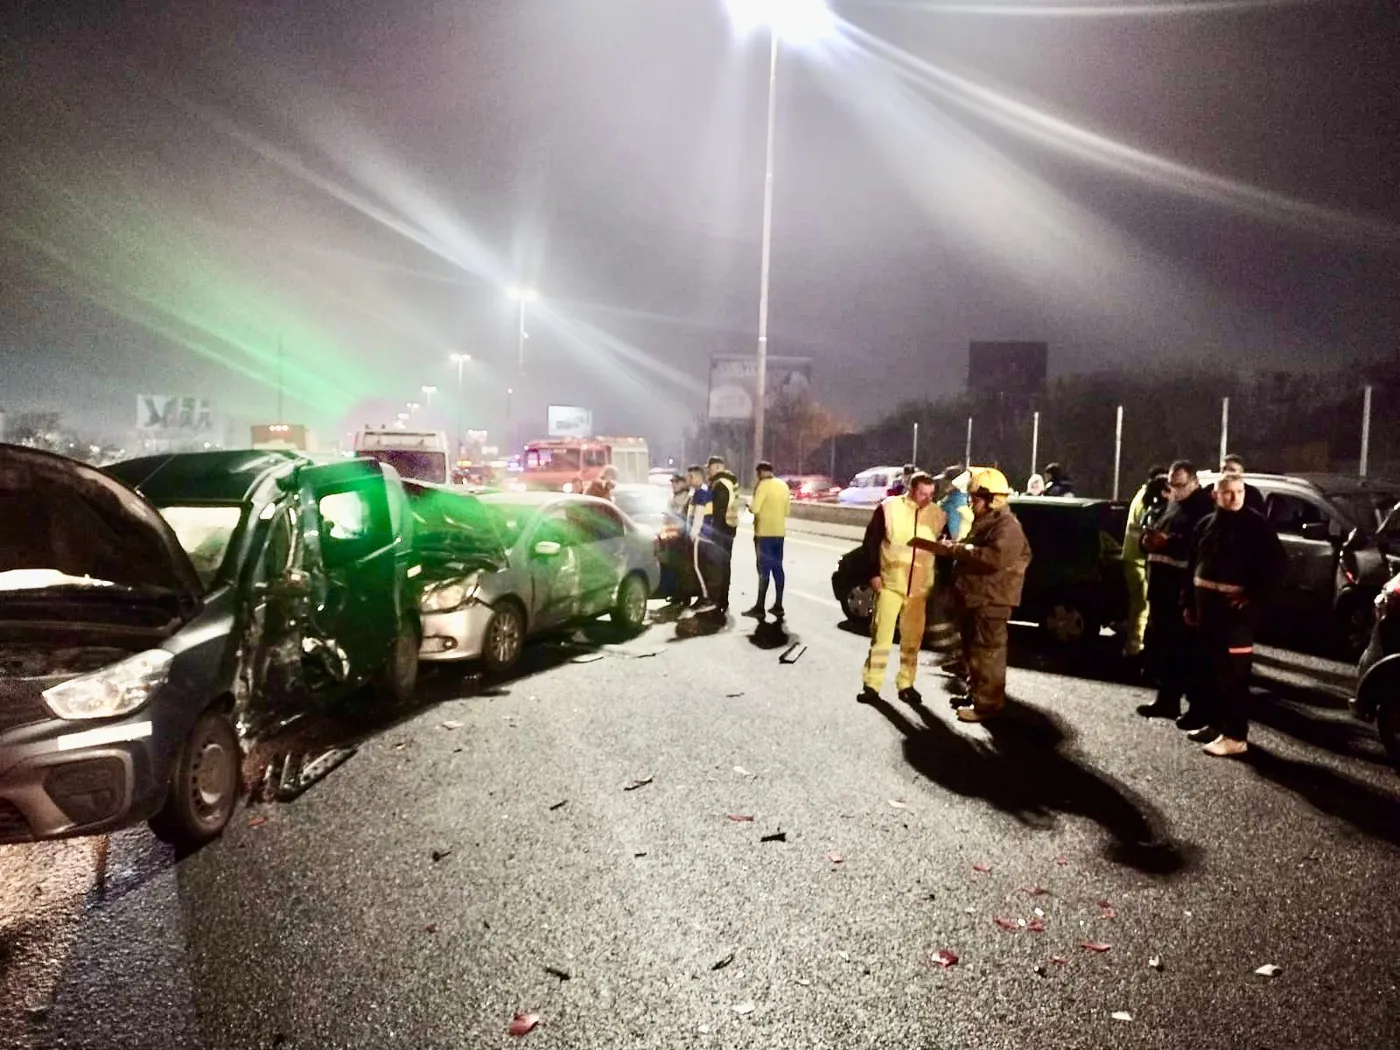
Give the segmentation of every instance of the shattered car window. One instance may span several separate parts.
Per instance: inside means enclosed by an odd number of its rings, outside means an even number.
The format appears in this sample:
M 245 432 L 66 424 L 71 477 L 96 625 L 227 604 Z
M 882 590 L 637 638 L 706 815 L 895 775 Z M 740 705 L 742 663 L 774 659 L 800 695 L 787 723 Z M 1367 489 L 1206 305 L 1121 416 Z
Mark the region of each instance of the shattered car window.
M 242 519 L 242 508 L 235 506 L 172 506 L 160 508 L 160 512 L 172 528 L 181 546 L 189 556 L 202 584 L 208 589 L 223 564 L 233 537 Z
M 355 490 L 328 494 L 322 497 L 318 504 L 319 513 L 326 526 L 330 538 L 339 541 L 361 540 L 370 534 L 371 526 L 370 510 L 364 497 Z

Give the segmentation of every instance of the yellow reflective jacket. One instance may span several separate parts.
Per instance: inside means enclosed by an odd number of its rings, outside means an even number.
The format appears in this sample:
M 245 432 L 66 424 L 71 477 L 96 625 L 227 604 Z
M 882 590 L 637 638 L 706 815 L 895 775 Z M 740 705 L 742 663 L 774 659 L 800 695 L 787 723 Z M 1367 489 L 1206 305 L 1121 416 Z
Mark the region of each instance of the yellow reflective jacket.
M 879 516 L 884 526 L 879 551 L 880 577 L 885 587 L 905 596 L 926 597 L 933 588 L 935 570 L 933 553 L 912 548 L 909 544 L 915 537 L 932 542 L 939 537 L 947 521 L 945 513 L 934 503 L 919 509 L 913 501 L 902 495 L 885 499 L 880 506 Z
M 1131 501 L 1128 512 L 1126 529 L 1123 542 L 1122 559 L 1125 564 L 1129 563 L 1146 565 L 1147 557 L 1140 544 L 1143 530 L 1143 521 L 1147 507 L 1148 488 L 1145 484 L 1138 491 Z

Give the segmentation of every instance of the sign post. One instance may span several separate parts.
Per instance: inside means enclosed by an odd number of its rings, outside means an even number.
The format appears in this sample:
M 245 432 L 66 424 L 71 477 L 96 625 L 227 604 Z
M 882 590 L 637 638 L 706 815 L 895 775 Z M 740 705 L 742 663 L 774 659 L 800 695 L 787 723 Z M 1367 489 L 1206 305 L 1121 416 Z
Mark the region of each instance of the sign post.
M 1120 493 L 1120 483 L 1122 439 L 1124 412 L 1123 405 L 1118 405 L 1116 415 L 1114 466 L 1113 488 L 1112 500 L 1118 502 Z
M 1367 475 L 1368 467 L 1371 415 L 1372 409 L 1372 386 L 1368 384 L 1364 389 L 1363 406 L 1363 415 L 1359 469 L 1359 476 L 1364 479 Z

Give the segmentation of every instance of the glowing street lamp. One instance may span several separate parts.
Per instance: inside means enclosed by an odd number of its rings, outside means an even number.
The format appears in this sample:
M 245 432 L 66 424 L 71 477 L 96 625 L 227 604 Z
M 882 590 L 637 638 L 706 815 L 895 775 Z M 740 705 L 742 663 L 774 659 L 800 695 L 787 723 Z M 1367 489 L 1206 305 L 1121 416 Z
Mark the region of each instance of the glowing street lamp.
M 770 73 L 767 107 L 767 127 L 756 370 L 753 453 L 755 462 L 763 458 L 767 355 L 776 118 L 776 98 L 779 44 L 780 40 L 796 47 L 811 46 L 834 36 L 837 30 L 837 18 L 824 0 L 724 0 L 734 29 L 741 35 L 764 29 L 768 30 L 770 49 Z
M 507 297 L 518 304 L 518 324 L 517 328 L 518 356 L 518 372 L 523 376 L 524 368 L 524 343 L 528 337 L 525 330 L 525 312 L 527 304 L 536 303 L 540 297 L 538 291 L 532 288 L 513 285 L 507 288 Z
M 420 392 L 425 395 L 428 410 L 431 410 L 432 400 L 433 396 L 438 392 L 438 387 L 431 385 L 424 385 L 420 387 Z

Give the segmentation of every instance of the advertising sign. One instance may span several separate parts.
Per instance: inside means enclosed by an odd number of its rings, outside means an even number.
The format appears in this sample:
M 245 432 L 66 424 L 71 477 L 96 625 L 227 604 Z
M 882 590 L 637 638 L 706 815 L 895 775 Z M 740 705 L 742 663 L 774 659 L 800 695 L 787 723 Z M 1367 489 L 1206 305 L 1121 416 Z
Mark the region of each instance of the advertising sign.
M 757 384 L 757 364 L 755 355 L 714 355 L 711 362 L 708 417 L 712 421 L 753 419 Z M 811 358 L 768 356 L 767 361 L 766 390 L 766 406 L 771 407 L 775 402 L 799 400 L 811 390 Z
M 564 437 L 585 438 L 593 436 L 593 424 L 591 410 L 579 407 L 550 405 L 548 409 L 548 437 Z
M 212 407 L 210 399 L 161 395 L 138 395 L 137 410 L 137 430 L 144 432 L 175 431 L 198 432 L 208 432 L 213 430 Z

